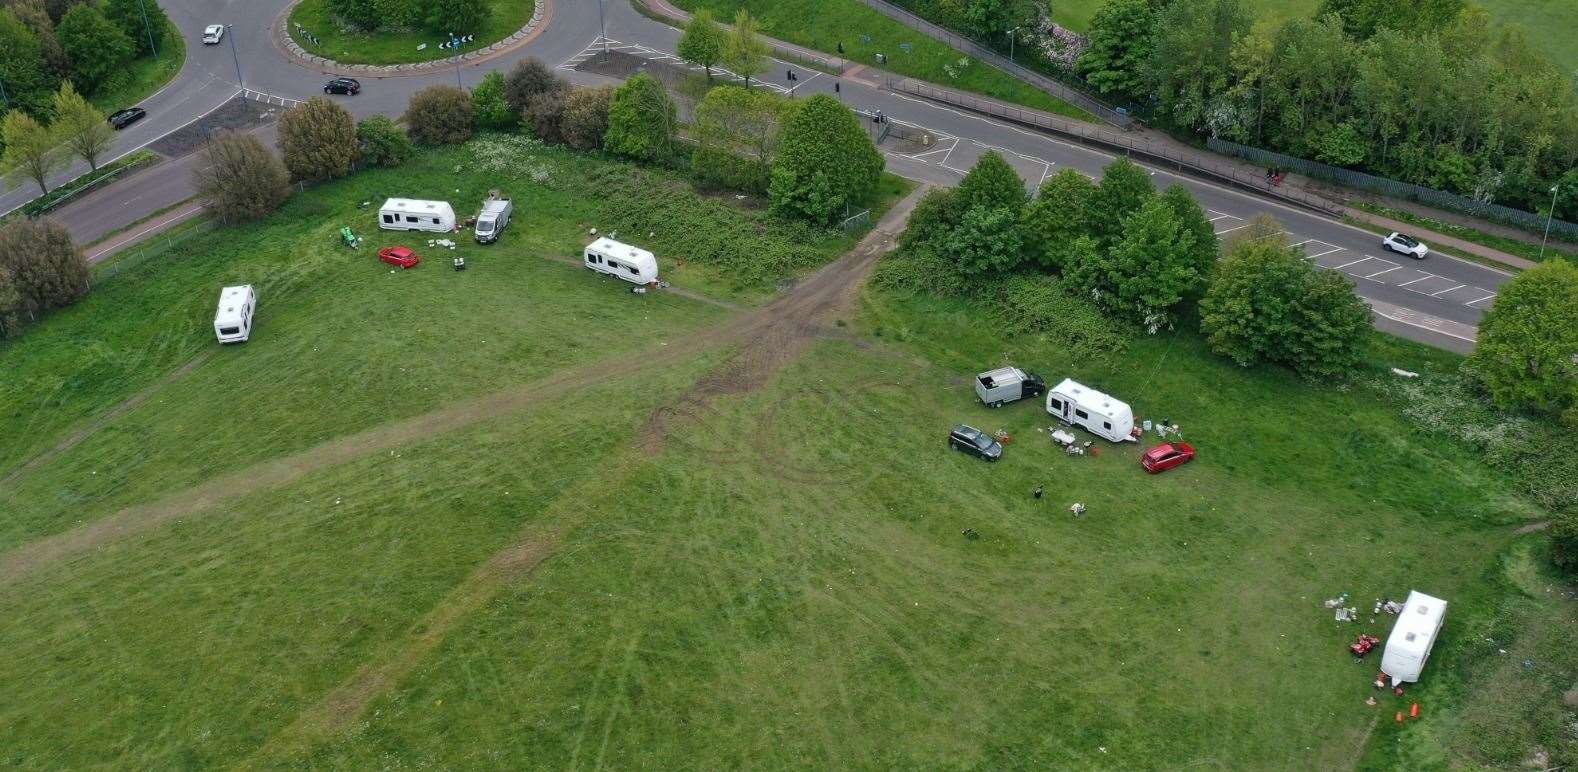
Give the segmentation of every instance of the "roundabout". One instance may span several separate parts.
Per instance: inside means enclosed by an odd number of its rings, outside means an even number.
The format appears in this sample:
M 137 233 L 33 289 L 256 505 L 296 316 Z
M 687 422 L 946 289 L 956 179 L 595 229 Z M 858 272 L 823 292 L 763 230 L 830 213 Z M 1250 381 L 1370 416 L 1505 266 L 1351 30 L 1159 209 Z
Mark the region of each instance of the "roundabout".
M 330 0 L 297 0 L 282 13 L 276 29 L 276 42 L 289 56 L 310 66 L 331 68 L 357 74 L 369 74 L 381 70 L 402 71 L 441 68 L 494 55 L 521 45 L 543 21 L 549 8 L 549 0 L 493 0 L 491 16 L 476 33 L 457 38 L 428 28 L 406 28 L 366 31 L 350 29 L 333 15 L 328 6 Z

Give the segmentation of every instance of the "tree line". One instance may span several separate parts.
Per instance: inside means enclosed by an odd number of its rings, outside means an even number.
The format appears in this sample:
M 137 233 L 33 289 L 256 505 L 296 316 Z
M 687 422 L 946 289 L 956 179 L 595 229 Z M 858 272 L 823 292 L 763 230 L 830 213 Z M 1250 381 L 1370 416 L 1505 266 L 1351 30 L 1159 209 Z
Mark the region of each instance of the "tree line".
M 91 97 L 116 87 L 122 80 L 126 63 L 135 57 L 150 54 L 165 43 L 170 30 L 169 20 L 154 0 L 10 0 L 0 12 L 0 74 L 6 110 L 21 110 L 42 121 L 51 116 L 52 98 L 64 82 L 70 82 L 78 92 Z
M 1550 206 L 1552 185 L 1561 185 L 1555 216 L 1578 220 L 1578 94 L 1573 77 L 1534 49 L 1516 27 L 1495 25 L 1484 10 L 1457 0 L 1324 0 L 1313 18 L 1293 18 L 1278 26 L 1256 25 L 1243 0 L 1107 0 L 1093 19 L 1089 44 L 1075 67 L 1100 93 L 1134 102 L 1151 111 L 1155 121 L 1175 129 L 1232 140 L 1526 210 L 1543 211 Z
M 491 17 L 492 9 L 487 0 L 328 0 L 327 5 L 334 17 L 350 26 L 367 31 L 424 27 L 439 34 L 463 35 L 477 32 Z

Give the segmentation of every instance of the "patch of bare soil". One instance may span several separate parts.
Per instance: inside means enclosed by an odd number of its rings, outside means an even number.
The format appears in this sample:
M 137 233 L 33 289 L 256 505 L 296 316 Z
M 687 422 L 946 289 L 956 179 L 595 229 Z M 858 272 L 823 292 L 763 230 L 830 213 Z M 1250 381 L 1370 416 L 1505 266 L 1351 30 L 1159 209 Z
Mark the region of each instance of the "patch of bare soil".
M 1520 535 L 1546 530 L 1554 523 L 1550 520 L 1544 520 L 1523 525 L 1516 529 L 1514 533 Z
M 132 395 L 102 414 L 85 423 L 53 446 L 42 451 L 12 470 L 0 479 L 0 488 L 10 485 L 34 468 L 74 447 L 116 418 L 133 409 L 147 400 L 152 394 L 188 373 L 210 357 L 214 351 L 209 350 L 199 354 L 146 388 Z
M 212 112 L 158 139 L 149 146 L 153 151 L 170 158 L 177 158 L 200 149 L 211 135 L 224 130 L 249 130 L 275 120 L 284 108 L 266 104 L 237 95 Z

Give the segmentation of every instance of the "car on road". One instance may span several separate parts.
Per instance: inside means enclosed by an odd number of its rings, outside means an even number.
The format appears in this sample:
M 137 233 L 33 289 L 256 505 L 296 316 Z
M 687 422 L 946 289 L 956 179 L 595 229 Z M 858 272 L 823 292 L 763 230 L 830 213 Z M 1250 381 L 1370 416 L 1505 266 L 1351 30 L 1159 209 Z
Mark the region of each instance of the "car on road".
M 146 116 L 146 112 L 143 108 L 137 107 L 133 107 L 120 110 L 108 116 L 107 120 L 115 130 L 119 130 L 123 129 Z
M 323 88 L 324 93 L 329 94 L 337 94 L 354 95 L 360 92 L 360 83 L 356 79 L 345 77 L 338 77 L 326 83 Z
M 222 25 L 214 24 L 204 28 L 202 39 L 203 45 L 211 45 L 218 44 L 222 39 L 226 28 Z
M 950 447 L 955 450 L 972 454 L 988 461 L 997 461 L 1002 457 L 1003 449 L 1001 444 L 989 434 L 968 425 L 956 425 L 951 432 L 948 441 Z
M 1390 251 L 1418 259 L 1424 259 L 1429 252 L 1428 247 L 1418 240 L 1408 235 L 1397 232 L 1393 232 L 1382 240 L 1382 247 Z
M 404 269 L 416 266 L 420 262 L 420 258 L 410 247 L 400 246 L 392 246 L 381 249 L 377 254 L 380 260 L 389 264 L 398 266 Z
M 1140 463 L 1147 472 L 1154 474 L 1179 466 L 1194 459 L 1195 455 L 1195 450 L 1189 443 L 1180 441 L 1162 444 L 1148 450 L 1141 456 Z

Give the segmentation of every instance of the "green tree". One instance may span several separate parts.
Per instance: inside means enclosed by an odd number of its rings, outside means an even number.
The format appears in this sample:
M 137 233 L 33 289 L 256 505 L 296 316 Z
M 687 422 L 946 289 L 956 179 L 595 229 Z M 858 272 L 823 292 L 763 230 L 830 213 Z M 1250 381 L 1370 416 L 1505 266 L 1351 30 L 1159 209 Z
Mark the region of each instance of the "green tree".
M 1042 184 L 1038 196 L 1029 203 L 1024 212 L 1024 236 L 1029 256 L 1045 270 L 1060 271 L 1065 263 L 1068 250 L 1075 240 L 1090 233 L 1089 213 L 1096 190 L 1095 184 L 1083 174 L 1073 169 L 1065 168 L 1050 177 Z
M 511 69 L 505 79 L 504 97 L 507 103 L 513 111 L 520 113 L 526 110 L 532 98 L 541 93 L 557 90 L 568 90 L 570 84 L 539 59 L 531 58 L 517 62 Z
M 745 79 L 745 85 L 749 87 L 752 77 L 765 71 L 767 67 L 770 48 L 760 37 L 758 33 L 759 23 L 742 7 L 737 13 L 732 27 L 729 32 L 723 55 L 725 62 L 735 74 Z
M 349 174 L 359 156 L 360 146 L 355 122 L 349 111 L 337 103 L 322 97 L 314 97 L 282 113 L 277 124 L 277 144 L 284 164 L 294 180 L 320 180 L 338 178 Z
M 8 9 L 0 9 L 0 77 L 6 92 L 8 105 L 14 109 L 19 108 L 38 116 L 47 116 L 53 95 L 58 86 L 59 78 L 47 72 L 39 38 Z
M 201 152 L 202 156 L 194 174 L 197 191 L 205 210 L 222 222 L 232 223 L 258 219 L 275 211 L 290 195 L 289 174 L 283 163 L 252 134 L 226 131 L 211 137 Z
M 70 62 L 56 35 L 54 22 L 41 0 L 22 0 L 11 5 L 9 9 L 22 24 L 36 37 L 43 60 L 45 74 L 52 81 L 58 81 L 68 77 L 71 70 Z
M 132 41 L 138 54 L 151 55 L 163 44 L 169 23 L 167 16 L 155 0 L 107 0 L 104 7 L 105 16 Z
M 1025 184 L 1018 174 L 997 151 L 989 151 L 980 157 L 958 186 L 958 204 L 962 212 L 978 207 L 1010 209 L 1016 216 L 1026 202 Z
M 1365 346 L 1374 332 L 1370 309 L 1356 293 L 1352 281 L 1340 272 L 1320 270 L 1305 262 L 1308 271 L 1306 283 L 1294 301 L 1294 325 L 1286 353 L 1286 362 L 1294 371 L 1309 379 L 1334 379 L 1347 377 L 1358 369 Z
M 958 206 L 957 190 L 953 188 L 937 187 L 927 192 L 916 204 L 909 215 L 905 229 L 900 234 L 901 244 L 907 248 L 930 247 L 939 251 L 944 249 L 942 242 L 958 225 L 962 212 Z
M 1005 273 L 1018 265 L 1023 256 L 1024 247 L 1018 217 L 1015 210 L 1004 206 L 977 205 L 964 211 L 958 223 L 941 241 L 942 253 L 956 261 L 961 273 L 972 276 Z
M 512 110 L 505 97 L 505 80 L 503 74 L 495 70 L 487 73 L 482 80 L 472 91 L 473 117 L 477 129 L 484 130 L 505 131 L 514 129 L 519 123 L 519 114 Z
M 1189 252 L 1191 265 L 1200 276 L 1207 277 L 1211 275 L 1218 257 L 1219 246 L 1214 227 L 1206 214 L 1186 188 L 1175 183 L 1160 195 L 1160 200 L 1168 206 L 1184 231 L 1191 236 L 1193 246 Z
M 1127 158 L 1119 158 L 1104 168 L 1103 176 L 1090 200 L 1087 219 L 1090 232 L 1102 245 L 1110 245 L 1122 236 L 1125 219 L 1155 197 L 1155 188 L 1147 171 Z
M 112 147 L 114 140 L 114 131 L 107 122 L 105 115 L 77 93 L 68 80 L 62 84 L 54 99 L 53 110 L 55 118 L 51 128 L 68 150 L 89 163 L 91 170 L 96 170 L 98 160 Z
M 1361 40 L 1367 39 L 1382 29 L 1409 32 L 1437 31 L 1446 28 L 1466 6 L 1465 0 L 1409 0 L 1402 2 L 1395 0 L 1323 0 L 1316 13 L 1317 17 L 1334 14 L 1342 18 L 1345 30 L 1351 35 Z
M 1553 260 L 1524 271 L 1502 286 L 1494 304 L 1480 321 L 1478 346 L 1469 360 L 1497 405 L 1508 408 L 1529 408 L 1564 417 L 1571 425 L 1578 426 L 1578 380 L 1578 267 L 1567 261 Z
M 1146 94 L 1145 82 L 1146 70 L 1152 55 L 1156 13 L 1150 0 L 1107 0 L 1095 14 L 1089 32 L 1089 45 L 1076 61 L 1076 69 L 1088 82 L 1102 93 L 1137 98 Z
M 816 94 L 804 101 L 787 124 L 773 169 L 769 191 L 774 211 L 829 224 L 846 215 L 846 210 L 865 200 L 875 189 L 884 165 L 882 157 L 854 114 L 838 100 L 826 94 Z
M 1151 332 L 1172 326 L 1175 320 L 1172 311 L 1186 296 L 1198 290 L 1205 281 L 1196 264 L 1195 237 L 1177 218 L 1168 202 L 1154 197 L 1123 221 L 1122 238 L 1110 248 L 1105 265 L 1105 275 L 1096 285 L 1106 290 L 1097 297 L 1111 312 L 1138 322 Z
M 83 93 L 93 93 L 112 79 L 132 56 L 135 49 L 130 38 L 106 18 L 96 5 L 85 4 L 72 7 L 60 21 L 56 31 L 62 46 L 73 65 L 73 81 Z
M 1175 125 L 1194 130 L 1205 129 L 1211 122 L 1212 115 L 1223 108 L 1225 94 L 1234 81 L 1232 54 L 1237 42 L 1249 34 L 1251 19 L 1241 0 L 1174 0 L 1161 11 L 1157 20 L 1154 47 L 1148 66 L 1148 81 L 1162 114 Z
M 567 89 L 551 89 L 533 95 L 522 115 L 523 121 L 530 126 L 533 134 L 542 141 L 552 143 L 563 143 L 565 140 L 563 132 L 565 115 L 571 90 Z
M 84 257 L 62 225 L 52 219 L 17 218 L 0 227 L 0 268 L 11 275 L 16 298 L 14 310 L 34 318 L 49 310 L 68 306 L 80 300 L 88 292 L 88 267 Z
M 382 20 L 387 17 L 380 13 L 380 9 L 376 0 L 328 0 L 328 6 L 330 10 L 337 19 L 353 27 L 363 30 L 373 30 L 381 26 Z
M 48 177 L 66 165 L 66 159 L 53 132 L 24 111 L 12 109 L 0 122 L 0 138 L 4 145 L 4 154 L 0 161 L 4 165 L 8 182 L 15 184 L 21 179 L 31 180 L 39 187 L 41 195 L 48 193 Z
M 728 41 L 726 33 L 718 26 L 709 9 L 701 8 L 696 11 L 686 26 L 678 45 L 677 53 L 684 60 L 704 67 L 709 81 L 712 77 L 711 68 L 723 60 L 726 45 Z
M 569 92 L 565 100 L 561 121 L 561 134 L 566 144 L 580 150 L 593 150 L 603 146 L 607 132 L 613 91 L 613 86 L 604 85 L 595 87 L 578 87 Z
M 627 80 L 614 91 L 609 108 L 608 128 L 604 140 L 604 148 L 614 154 L 648 162 L 668 160 L 672 155 L 677 109 L 660 82 L 647 73 L 641 73 Z
M 767 192 L 773 158 L 781 141 L 785 116 L 789 113 L 788 101 L 767 91 L 733 86 L 720 86 L 710 90 L 695 111 L 692 134 L 698 145 L 692 156 L 692 172 L 705 182 L 757 193 Z
M 429 28 L 439 33 L 463 35 L 481 30 L 491 16 L 491 8 L 486 0 L 422 0 L 421 5 L 426 8 L 426 23 Z
M 458 87 L 446 85 L 430 85 L 419 90 L 410 98 L 404 118 L 409 136 L 414 143 L 422 145 L 458 144 L 471 138 L 473 109 L 470 93 Z
M 384 115 L 373 115 L 359 122 L 356 129 L 359 151 L 362 158 L 375 165 L 383 167 L 392 167 L 401 165 L 410 158 L 414 151 L 412 144 L 405 131 L 396 124 L 394 120 Z

